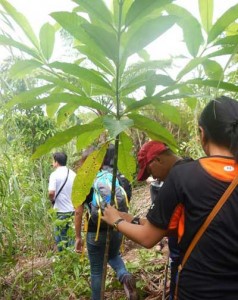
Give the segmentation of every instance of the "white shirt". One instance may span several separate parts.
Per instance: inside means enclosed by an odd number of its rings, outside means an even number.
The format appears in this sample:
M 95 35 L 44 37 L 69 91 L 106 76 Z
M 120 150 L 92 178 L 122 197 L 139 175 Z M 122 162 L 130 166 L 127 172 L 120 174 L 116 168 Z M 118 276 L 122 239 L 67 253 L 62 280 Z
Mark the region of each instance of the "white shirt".
M 55 200 L 54 209 L 56 209 L 58 213 L 59 212 L 73 212 L 74 210 L 71 197 L 72 192 L 72 188 L 76 173 L 69 169 L 69 174 L 66 183 L 61 191 Z M 48 190 L 50 191 L 54 191 L 56 196 L 59 190 L 64 183 L 67 176 L 68 168 L 65 166 L 58 166 L 55 171 L 51 173 L 49 180 L 49 185 Z

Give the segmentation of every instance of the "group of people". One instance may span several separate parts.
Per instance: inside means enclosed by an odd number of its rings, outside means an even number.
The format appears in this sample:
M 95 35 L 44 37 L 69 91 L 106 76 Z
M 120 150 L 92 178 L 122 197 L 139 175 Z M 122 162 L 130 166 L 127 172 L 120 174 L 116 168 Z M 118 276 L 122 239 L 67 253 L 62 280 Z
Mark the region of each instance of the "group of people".
M 238 288 L 237 284 L 238 266 L 238 190 L 236 181 L 238 176 L 238 101 L 227 97 L 223 96 L 209 102 L 203 110 L 200 116 L 198 126 L 201 144 L 206 156 L 196 160 L 181 158 L 174 153 L 163 143 L 156 141 L 151 141 L 142 146 L 138 154 L 138 161 L 139 167 L 138 180 L 145 180 L 150 176 L 164 182 L 156 194 L 145 218 L 135 217 L 125 212 L 120 212 L 114 207 L 110 205 L 106 206 L 102 217 L 103 221 L 99 238 L 95 241 L 96 224 L 89 224 L 87 239 L 87 246 L 91 270 L 92 300 L 100 299 L 102 275 L 102 269 L 106 240 L 106 222 L 112 229 L 110 239 L 108 262 L 116 272 L 118 279 L 123 284 L 128 299 L 139 299 L 136 289 L 135 279 L 127 270 L 120 254 L 120 247 L 122 235 L 147 248 L 154 247 L 163 237 L 168 237 L 171 261 L 171 276 L 170 299 L 189 300 L 220 300 L 234 300 L 238 298 Z M 58 153 L 53 159 L 57 170 L 50 175 L 49 196 L 57 210 L 57 218 L 66 218 L 74 213 L 74 207 L 65 204 L 65 197 L 70 196 L 69 189 L 76 174 L 66 168 L 66 161 L 59 161 L 57 155 L 63 155 Z M 92 196 L 92 189 L 84 204 L 75 210 L 75 221 L 76 237 L 75 250 L 80 251 L 82 246 L 81 233 L 82 215 L 84 207 Z M 57 235 L 57 244 L 64 236 L 64 231 Z M 103 168 L 112 166 L 106 165 L 104 160 Z M 178 266 L 182 262 L 182 267 L 178 270 Z M 226 198 L 221 205 L 220 200 Z M 178 286 L 175 291 L 176 280 Z

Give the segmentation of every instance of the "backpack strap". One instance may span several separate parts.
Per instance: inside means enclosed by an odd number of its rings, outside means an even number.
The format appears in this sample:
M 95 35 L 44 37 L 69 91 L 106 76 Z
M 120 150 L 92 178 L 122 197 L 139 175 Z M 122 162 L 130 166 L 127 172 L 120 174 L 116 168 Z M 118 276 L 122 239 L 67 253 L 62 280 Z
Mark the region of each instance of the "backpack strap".
M 221 208 L 227 200 L 237 185 L 238 183 L 238 176 L 236 176 L 226 190 L 212 210 L 198 231 L 195 235 L 186 252 L 180 265 L 178 269 L 178 273 L 176 289 L 175 294 L 175 298 L 173 299 L 177 299 L 178 293 L 178 283 L 179 275 L 181 272 L 191 253 L 203 234 L 210 224 Z
M 62 190 L 66 183 L 68 178 L 69 173 L 69 169 L 68 169 L 66 178 L 63 184 L 60 188 L 55 197 L 54 200 L 54 202 Z

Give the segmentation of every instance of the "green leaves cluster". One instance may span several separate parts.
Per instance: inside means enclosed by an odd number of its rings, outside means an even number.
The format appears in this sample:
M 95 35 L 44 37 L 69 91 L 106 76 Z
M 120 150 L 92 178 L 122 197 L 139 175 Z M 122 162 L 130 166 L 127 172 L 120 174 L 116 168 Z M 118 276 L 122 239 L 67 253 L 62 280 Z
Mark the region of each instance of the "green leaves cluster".
M 179 125 L 180 117 L 173 105 L 174 100 L 193 98 L 197 87 L 207 87 L 216 95 L 220 89 L 234 92 L 238 91 L 237 85 L 224 82 L 225 69 L 215 59 L 228 54 L 230 59 L 237 53 L 238 41 L 238 33 L 228 36 L 226 32 L 227 28 L 237 20 L 238 5 L 233 6 L 214 23 L 213 18 L 213 0 L 198 0 L 201 20 L 196 19 L 190 12 L 172 0 L 111 0 L 108 6 L 104 0 L 74 0 L 75 8 L 70 12 L 61 11 L 50 14 L 56 25 L 43 24 L 38 37 L 34 32 L 28 20 L 6 0 L 0 0 L 4 15 L 11 23 L 15 22 L 24 34 L 28 42 L 24 43 L 11 34 L 6 32 L 0 35 L 0 44 L 18 49 L 23 52 L 26 58 L 17 61 L 11 70 L 12 77 L 19 78 L 30 75 L 38 79 L 38 86 L 22 94 L 13 97 L 7 107 L 20 105 L 28 110 L 32 107 L 45 105 L 48 113 L 52 116 L 56 115 L 59 122 L 63 122 L 69 116 L 76 113 L 79 108 L 89 109 L 95 112 L 95 120 L 69 128 L 50 139 L 36 150 L 33 157 L 36 158 L 76 138 L 78 147 L 81 150 L 98 141 L 102 133 L 106 138 L 106 142 L 115 139 L 119 139 L 119 170 L 132 180 L 136 165 L 132 154 L 133 145 L 130 133 L 131 128 L 146 132 L 150 138 L 166 142 L 173 149 L 177 149 L 176 141 L 168 130 L 144 115 L 144 111 L 149 107 L 160 111 L 167 120 Z M 152 42 L 170 29 L 175 25 L 180 26 L 183 32 L 184 41 L 189 53 L 186 66 L 180 70 L 175 79 L 169 76 L 168 69 L 171 65 L 172 61 L 150 60 L 145 48 Z M 59 27 L 67 31 L 73 40 L 78 55 L 67 61 L 54 61 L 55 40 L 56 32 Z M 190 71 L 198 70 L 201 77 L 191 80 Z

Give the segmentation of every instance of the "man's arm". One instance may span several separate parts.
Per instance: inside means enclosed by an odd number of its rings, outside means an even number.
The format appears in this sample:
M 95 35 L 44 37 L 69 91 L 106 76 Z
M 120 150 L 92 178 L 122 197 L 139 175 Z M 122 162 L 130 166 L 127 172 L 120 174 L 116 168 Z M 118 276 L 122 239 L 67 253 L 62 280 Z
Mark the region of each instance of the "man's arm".
M 54 201 L 55 195 L 55 191 L 51 190 L 48 192 L 48 196 L 52 203 Z
M 81 252 L 82 250 L 82 239 L 81 235 L 82 219 L 84 208 L 83 204 L 82 206 L 81 204 L 79 207 L 75 209 L 75 230 L 76 236 L 75 247 L 75 251 L 77 252 Z

